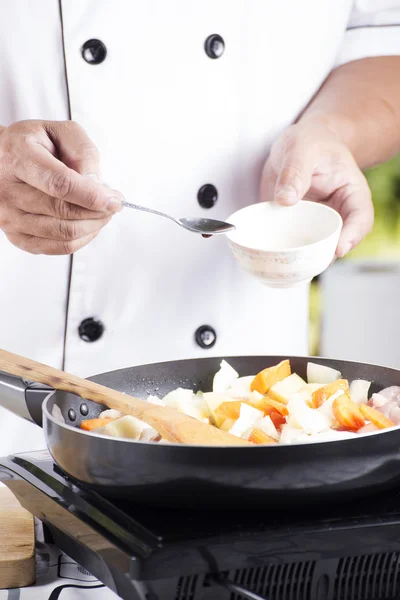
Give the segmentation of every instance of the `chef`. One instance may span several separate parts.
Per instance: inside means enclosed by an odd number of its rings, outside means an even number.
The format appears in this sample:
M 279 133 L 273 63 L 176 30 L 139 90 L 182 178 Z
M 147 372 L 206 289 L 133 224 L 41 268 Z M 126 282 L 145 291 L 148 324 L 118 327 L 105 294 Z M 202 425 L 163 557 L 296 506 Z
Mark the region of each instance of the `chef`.
M 3 0 L 0 4 L 0 283 L 0 347 L 84 376 L 131 365 L 179 358 L 257 354 L 308 354 L 308 287 L 272 291 L 240 272 L 222 236 L 206 240 L 154 216 L 121 209 L 121 198 L 178 216 L 202 216 L 225 220 L 238 208 L 262 200 L 275 199 L 286 206 L 307 197 L 330 204 L 342 214 L 345 224 L 337 251 L 339 258 L 348 253 L 372 228 L 373 212 L 369 190 L 361 170 L 390 158 L 400 149 L 400 1 L 390 0 L 205 0 L 196 3 L 184 0 Z M 0 454 L 45 447 L 41 431 L 2 409 L 0 415 Z M 22 598 L 47 597 L 44 589 L 23 590 Z
M 227 219 L 232 212 L 248 204 L 274 198 L 286 206 L 307 197 L 329 203 L 342 214 L 345 224 L 336 254 L 344 257 L 372 227 L 373 211 L 368 186 L 360 169 L 390 158 L 400 147 L 400 86 L 397 74 L 400 67 L 400 3 L 392 0 L 316 0 L 271 2 L 266 0 L 207 0 L 189 5 L 185 0 L 79 0 L 15 0 L 0 3 L 0 78 L 1 84 L 0 133 L 0 347 L 84 376 L 131 365 L 179 358 L 257 354 L 308 354 L 308 287 L 273 291 L 242 273 L 233 259 L 223 236 L 206 240 L 158 217 L 121 208 L 121 198 L 175 215 Z M 0 454 L 44 446 L 42 432 L 2 410 Z

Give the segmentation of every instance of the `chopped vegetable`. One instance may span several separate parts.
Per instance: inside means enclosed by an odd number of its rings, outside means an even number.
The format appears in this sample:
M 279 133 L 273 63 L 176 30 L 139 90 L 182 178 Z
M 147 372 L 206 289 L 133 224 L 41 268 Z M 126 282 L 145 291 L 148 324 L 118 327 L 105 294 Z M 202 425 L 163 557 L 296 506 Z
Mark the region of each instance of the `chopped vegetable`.
M 268 415 L 273 423 L 273 424 L 277 430 L 280 430 L 285 423 L 286 423 L 286 419 L 282 414 L 277 411 L 273 411 Z
M 311 362 L 307 366 L 307 383 L 296 373 L 292 373 L 290 361 L 285 360 L 254 375 L 241 376 L 225 361 L 221 362 L 219 371 L 214 376 L 212 392 L 194 391 L 190 389 L 178 388 L 161 398 L 151 395 L 147 397 L 147 402 L 163 406 L 168 406 L 201 421 L 210 422 L 218 428 L 256 444 L 298 444 L 350 439 L 366 433 L 373 434 L 400 424 L 400 386 L 392 386 L 375 393 L 368 401 L 368 395 L 371 383 L 360 379 L 351 382 L 343 378 L 339 371 Z M 82 425 L 83 429 L 102 435 L 145 441 L 166 443 L 152 427 L 131 416 L 124 416 L 114 410 L 104 410 L 98 419 L 86 419 Z
M 116 437 L 127 438 L 146 441 L 158 440 L 160 438 L 159 434 L 155 430 L 145 423 L 130 415 L 126 415 L 116 420 L 114 420 L 97 430 L 97 433 L 112 437 Z
M 308 383 L 315 383 L 328 384 L 333 382 L 337 379 L 341 379 L 341 373 L 338 371 L 329 367 L 321 365 L 311 362 L 309 362 L 307 366 L 307 379 Z
M 339 379 L 331 383 L 321 387 L 317 390 L 312 393 L 311 408 L 318 408 L 332 396 L 341 390 L 348 392 L 349 388 L 348 381 L 344 379 Z
M 368 395 L 371 384 L 371 382 L 363 380 L 353 380 L 350 386 L 350 396 L 353 402 L 357 404 L 366 403 L 368 400 Z
M 254 426 L 254 424 L 264 416 L 262 412 L 244 403 L 241 403 L 240 413 L 239 417 L 229 431 L 232 435 L 236 435 L 240 438 L 243 434 L 249 427 Z
M 239 378 L 239 374 L 223 359 L 220 365 L 220 370 L 214 375 L 213 384 L 213 392 L 222 393 L 229 389 L 234 382 Z
M 330 420 L 323 414 L 309 407 L 306 401 L 299 394 L 295 394 L 290 400 L 287 406 L 290 414 L 301 428 L 307 434 L 313 434 L 318 433 L 330 427 Z
M 213 392 L 203 393 L 203 398 L 208 408 L 210 414 L 214 421 L 216 426 L 219 428 L 222 422 L 221 418 L 217 415 L 216 411 L 219 406 L 224 403 L 229 402 L 236 402 L 237 398 L 233 398 L 226 394 L 217 393 Z
M 223 422 L 227 419 L 231 419 L 235 420 L 239 418 L 240 414 L 240 410 L 243 402 L 239 401 L 225 402 L 219 405 L 215 410 L 215 414 L 216 418 L 219 422 Z
M 263 411 L 267 414 L 269 414 L 272 412 L 277 412 L 283 416 L 287 416 L 289 413 L 288 409 L 286 405 L 282 403 L 267 397 L 265 401 L 265 406 L 266 410 Z
M 93 418 L 95 419 L 90 419 L 82 421 L 80 428 L 86 431 L 91 431 L 100 428 L 104 427 L 113 421 L 113 419 L 109 418 Z
M 394 427 L 395 423 L 393 422 L 384 415 L 377 410 L 372 407 L 365 404 L 361 404 L 359 408 L 361 413 L 365 419 L 369 421 L 374 425 L 380 429 L 384 429 L 390 427 Z
M 114 409 L 108 409 L 100 413 L 99 418 L 110 419 L 117 419 L 123 416 L 120 412 Z
M 365 420 L 358 406 L 352 401 L 347 393 L 344 393 L 334 400 L 332 407 L 333 414 L 338 423 L 351 430 L 356 431 L 365 425 Z
M 255 444 L 275 444 L 277 443 L 275 439 L 269 436 L 263 431 L 261 429 L 255 428 L 254 428 L 251 433 L 248 439 L 251 442 Z
M 280 381 L 275 384 L 268 390 L 268 394 L 271 398 L 283 403 L 287 404 L 290 398 L 293 394 L 298 392 L 306 386 L 306 382 L 300 377 L 295 373 L 293 373 L 281 381 Z
M 291 375 L 291 369 L 289 360 L 285 360 L 275 366 L 267 368 L 257 374 L 253 380 L 250 387 L 251 391 L 257 391 L 262 394 L 266 394 L 272 386 L 278 382 L 283 380 Z

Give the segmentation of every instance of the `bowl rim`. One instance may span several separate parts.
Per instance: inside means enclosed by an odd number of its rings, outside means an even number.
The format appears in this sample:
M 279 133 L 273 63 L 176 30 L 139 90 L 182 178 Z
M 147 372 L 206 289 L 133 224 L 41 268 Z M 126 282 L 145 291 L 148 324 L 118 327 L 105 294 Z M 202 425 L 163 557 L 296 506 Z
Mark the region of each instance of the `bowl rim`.
M 227 231 L 226 236 L 230 244 L 234 245 L 243 249 L 261 253 L 265 255 L 269 255 L 288 254 L 298 252 L 302 250 L 309 249 L 331 240 L 340 234 L 343 227 L 343 220 L 339 212 L 334 209 L 319 202 L 315 202 L 310 200 L 305 199 L 298 202 L 316 205 L 321 209 L 334 214 L 338 222 L 336 229 L 329 235 L 317 241 L 299 246 L 295 246 L 288 248 L 266 250 L 242 244 L 230 238 L 235 233 L 236 229 L 231 232 Z M 227 220 L 229 222 L 232 217 L 239 212 L 253 206 L 265 204 L 269 204 L 268 200 L 263 202 L 258 202 L 242 207 L 230 215 Z

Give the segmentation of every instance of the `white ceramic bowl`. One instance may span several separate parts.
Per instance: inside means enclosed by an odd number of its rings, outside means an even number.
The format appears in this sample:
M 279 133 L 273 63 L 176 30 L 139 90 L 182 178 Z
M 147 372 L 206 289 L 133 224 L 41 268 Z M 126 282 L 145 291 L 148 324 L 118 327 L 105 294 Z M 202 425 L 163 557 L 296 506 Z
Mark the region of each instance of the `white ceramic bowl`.
M 269 287 L 284 288 L 296 286 L 310 281 L 325 270 L 331 263 L 334 257 L 343 223 L 340 215 L 334 210 L 320 203 L 303 200 L 290 207 L 283 207 L 273 202 L 267 202 L 250 205 L 232 214 L 226 221 L 235 225 L 236 229 L 225 235 L 235 258 L 243 269 Z

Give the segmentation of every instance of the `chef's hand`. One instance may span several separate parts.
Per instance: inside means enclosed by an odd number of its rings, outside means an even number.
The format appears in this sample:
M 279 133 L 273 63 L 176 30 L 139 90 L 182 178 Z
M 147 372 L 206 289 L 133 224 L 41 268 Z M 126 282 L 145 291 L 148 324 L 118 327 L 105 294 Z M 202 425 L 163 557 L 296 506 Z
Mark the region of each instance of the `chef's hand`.
M 336 252 L 337 257 L 343 257 L 361 241 L 372 229 L 374 214 L 370 191 L 366 179 L 358 167 L 350 151 L 335 133 L 323 124 L 300 121 L 283 132 L 273 145 L 270 155 L 264 167 L 261 185 L 261 199 L 265 201 L 274 199 L 281 205 L 289 206 L 304 198 L 325 203 L 339 212 L 343 219 L 344 224 Z
M 12 244 L 28 252 L 35 254 L 63 255 L 75 252 L 90 242 L 121 208 L 121 194 L 101 185 L 98 151 L 83 129 L 74 122 L 21 121 L 1 130 L 0 135 L 0 226 Z

